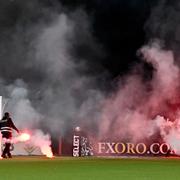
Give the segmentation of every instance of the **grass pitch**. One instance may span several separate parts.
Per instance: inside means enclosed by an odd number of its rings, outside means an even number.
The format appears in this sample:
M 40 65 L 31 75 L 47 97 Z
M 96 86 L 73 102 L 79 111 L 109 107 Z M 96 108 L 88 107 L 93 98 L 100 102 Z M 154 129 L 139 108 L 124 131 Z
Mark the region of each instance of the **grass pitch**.
M 110 158 L 91 158 L 93 157 L 85 158 L 56 157 L 53 159 L 48 159 L 44 157 L 15 157 L 12 159 L 6 159 L 0 160 L 0 180 L 122 180 L 172 180 L 176 180 L 180 179 L 180 159 L 176 158 L 140 158 L 142 159 L 134 158 L 116 158 L 118 159 Z

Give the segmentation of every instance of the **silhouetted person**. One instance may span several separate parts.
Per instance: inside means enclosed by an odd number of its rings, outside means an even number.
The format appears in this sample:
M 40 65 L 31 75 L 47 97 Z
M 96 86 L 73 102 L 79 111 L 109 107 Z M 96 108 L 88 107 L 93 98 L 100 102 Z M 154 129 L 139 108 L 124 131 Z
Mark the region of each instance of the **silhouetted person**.
M 10 119 L 10 114 L 7 112 L 5 112 L 3 117 L 1 121 L 0 119 L 0 129 L 2 134 L 2 138 L 5 138 L 5 147 L 2 153 L 2 157 L 5 158 L 7 158 L 7 156 L 10 158 L 12 158 L 10 151 L 11 142 L 12 136 L 12 131 L 13 129 L 17 131 L 19 134 L 19 131 L 14 124 L 11 118 Z

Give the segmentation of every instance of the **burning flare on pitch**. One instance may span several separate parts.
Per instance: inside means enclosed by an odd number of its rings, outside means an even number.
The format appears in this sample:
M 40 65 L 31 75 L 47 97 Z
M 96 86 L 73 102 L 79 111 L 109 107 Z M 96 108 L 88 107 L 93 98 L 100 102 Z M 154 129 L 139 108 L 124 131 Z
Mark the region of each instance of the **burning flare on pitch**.
M 27 133 L 23 133 L 19 135 L 16 139 L 17 142 L 24 142 L 28 141 L 31 144 L 35 146 L 39 147 L 42 153 L 43 154 L 47 156 L 45 157 L 52 158 L 54 157 L 52 152 L 51 145 L 50 135 L 46 134 L 45 134 L 40 130 L 34 130 L 31 135 Z
M 42 153 L 43 154 L 47 156 L 45 157 L 52 158 L 54 157 L 52 152 L 51 145 L 51 139 L 49 134 L 45 134 L 40 130 L 33 130 L 33 132 L 31 132 L 31 135 L 27 133 L 22 133 L 16 137 L 12 138 L 12 142 L 16 144 L 16 143 L 20 142 L 24 142 L 28 141 L 28 143 L 40 148 L 40 149 Z M 3 140 L 6 141 L 6 140 L 7 139 Z
M 31 143 L 36 146 L 39 147 L 42 153 L 43 154 L 47 156 L 45 157 L 52 158 L 54 157 L 52 152 L 51 145 L 51 139 L 49 134 L 45 134 L 40 130 L 35 130 L 33 133 L 32 137 L 31 135 L 30 143 Z
M 53 158 L 54 157 L 50 147 L 45 145 L 46 146 L 41 146 L 40 148 L 42 153 L 46 155 L 46 157 L 51 158 Z

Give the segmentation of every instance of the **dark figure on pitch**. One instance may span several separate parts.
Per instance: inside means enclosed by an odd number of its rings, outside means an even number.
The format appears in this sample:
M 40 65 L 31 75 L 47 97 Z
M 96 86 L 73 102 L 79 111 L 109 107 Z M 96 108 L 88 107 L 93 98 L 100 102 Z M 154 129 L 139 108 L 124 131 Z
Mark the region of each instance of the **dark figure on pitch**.
M 3 158 L 7 158 L 7 156 L 10 158 L 12 158 L 10 151 L 11 142 L 12 136 L 12 129 L 16 130 L 19 134 L 19 131 L 14 124 L 11 118 L 9 113 L 7 112 L 6 111 L 3 117 L 1 121 L 0 119 L 0 129 L 2 134 L 2 138 L 5 138 L 5 147 L 3 151 L 2 156 Z

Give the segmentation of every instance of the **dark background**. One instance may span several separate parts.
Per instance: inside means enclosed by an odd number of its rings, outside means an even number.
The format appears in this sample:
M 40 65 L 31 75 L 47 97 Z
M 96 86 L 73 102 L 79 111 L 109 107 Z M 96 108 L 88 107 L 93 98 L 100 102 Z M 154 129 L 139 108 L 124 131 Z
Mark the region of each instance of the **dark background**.
M 129 73 L 137 64 L 143 66 L 144 76 L 149 76 L 151 69 L 151 65 L 145 63 L 137 54 L 138 49 L 148 42 L 149 38 L 149 33 L 147 33 L 146 24 L 151 14 L 152 9 L 158 2 L 158 0 L 33 0 L 28 2 L 21 0 L 9 0 L 5 1 L 1 1 L 0 12 L 0 36 L 2 39 L 8 39 L 10 42 L 8 35 L 14 32 L 14 31 L 18 22 L 26 29 L 34 24 L 38 23 L 43 15 L 43 11 L 39 11 L 39 8 L 35 9 L 32 7 L 30 2 L 34 2 L 34 8 L 37 1 L 41 3 L 47 8 L 56 7 L 58 12 L 58 7 L 61 3 L 70 12 L 82 7 L 88 15 L 91 25 L 91 32 L 95 38 L 98 44 L 102 45 L 102 51 L 104 55 L 100 55 L 98 59 L 91 57 L 91 52 L 88 54 L 89 47 L 85 48 L 84 44 L 76 45 L 76 55 L 87 60 L 89 64 L 88 69 L 91 75 L 94 74 L 99 74 L 102 72 L 107 72 L 109 78 L 103 78 L 108 82 L 105 85 L 105 89 L 119 77 Z M 27 78 L 35 79 L 32 75 L 27 73 L 24 78 L 27 82 L 32 80 Z M 15 78 L 14 74 L 9 73 L 7 79 L 13 79 Z M 57 149 L 58 142 L 54 144 L 54 149 Z M 41 77 L 37 78 L 40 82 Z M 17 77 L 20 75 L 17 72 Z M 71 134 L 69 134 L 69 135 L 71 139 Z M 45 15 L 44 21 L 46 17 L 48 19 Z M 20 72 L 18 68 L 17 71 Z
M 152 69 L 151 65 L 144 62 L 137 54 L 138 49 L 142 47 L 149 40 L 149 36 L 146 32 L 146 28 L 145 25 L 149 17 L 154 6 L 156 5 L 157 1 L 139 0 L 111 0 L 107 1 L 99 0 L 100 1 L 94 0 L 89 1 L 83 0 L 61 0 L 60 2 L 69 9 L 74 9 L 79 7 L 83 7 L 91 18 L 92 18 L 93 34 L 98 42 L 103 46 L 103 51 L 105 52 L 105 56 L 102 57 L 100 62 L 103 69 L 107 70 L 110 76 L 108 84 L 114 84 L 119 77 L 129 73 L 133 68 L 137 64 L 143 66 L 144 72 L 144 76 L 148 77 Z M 62 141 L 63 145 L 62 154 L 67 155 L 71 155 L 71 151 L 68 152 L 72 144 L 72 135 L 70 132 L 69 135 L 70 143 L 68 143 L 66 135 L 66 140 Z M 100 65 L 95 63 L 93 67 Z M 100 70 L 97 67 L 96 71 Z M 82 49 L 80 46 L 80 52 Z M 92 68 L 91 71 L 92 74 Z M 56 149 L 56 147 L 53 148 Z
M 111 0 L 107 1 L 99 0 L 90 0 L 92 1 L 84 0 L 60 0 L 61 3 L 67 7 L 73 9 L 79 7 L 84 7 L 90 16 L 93 17 L 93 33 L 99 42 L 103 45 L 106 55 L 103 59 L 102 63 L 103 67 L 109 71 L 113 80 L 115 78 L 126 73 L 131 70 L 133 66 L 137 63 L 142 63 L 145 69 L 152 68 L 148 65 L 143 63 L 137 55 L 137 51 L 141 46 L 145 44 L 148 39 L 145 28 L 145 24 L 149 17 L 152 9 L 156 5 L 157 1 L 153 0 L 127 0 L 129 1 L 121 0 Z
M 145 25 L 149 18 L 151 14 L 152 9 L 157 5 L 160 0 L 106 0 L 108 1 L 102 0 L 32 0 L 31 2 L 27 2 L 20 0 L 9 0 L 5 2 L 1 0 L 0 13 L 0 30 L 2 38 L 6 38 L 4 34 L 8 34 L 9 29 L 13 29 L 19 21 L 26 29 L 30 25 L 38 23 L 43 15 L 44 12 L 37 8 L 33 8 L 32 4 L 34 4 L 34 7 L 38 7 L 37 3 L 43 4 L 44 7 L 50 8 L 52 7 L 54 12 L 55 8 L 53 7 L 57 7 L 57 12 L 61 3 L 68 11 L 72 12 L 76 9 L 81 8 L 85 10 L 88 15 L 90 21 L 92 26 L 91 32 L 96 39 L 96 40 L 102 47 L 104 55 L 99 58 L 100 59 L 92 61 L 93 57 L 89 56 L 94 53 L 88 53 L 88 48 L 84 49 L 83 44 L 78 48 L 76 44 L 76 52 L 80 57 L 84 56 L 86 60 L 92 63 L 88 68 L 89 68 L 90 73 L 99 73 L 103 67 L 109 74 L 110 81 L 114 79 L 118 76 L 128 73 L 137 63 L 143 65 L 145 70 L 148 70 L 150 66 L 141 61 L 141 60 L 137 55 L 137 50 L 145 44 L 146 44 L 149 39 L 149 34 L 146 29 Z M 97 59 L 97 57 L 93 58 Z

